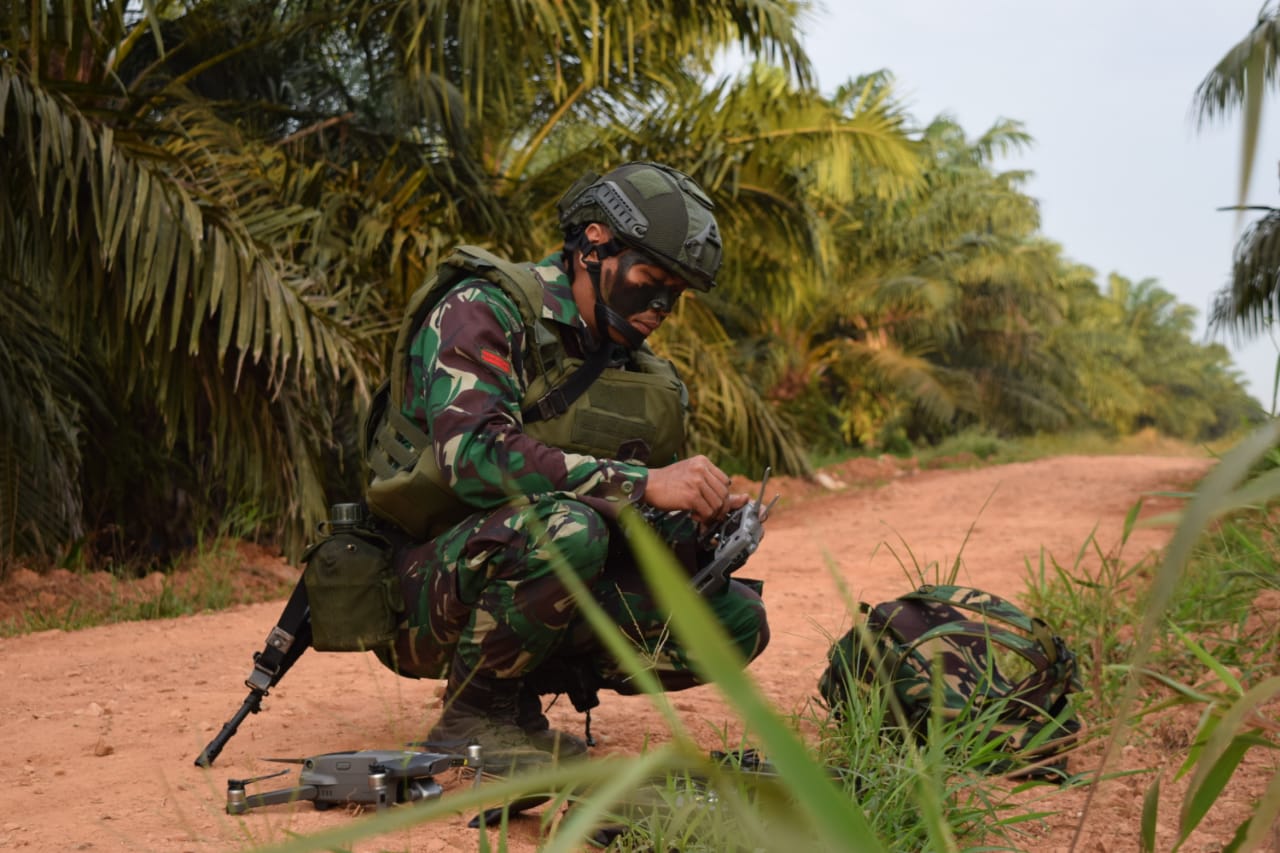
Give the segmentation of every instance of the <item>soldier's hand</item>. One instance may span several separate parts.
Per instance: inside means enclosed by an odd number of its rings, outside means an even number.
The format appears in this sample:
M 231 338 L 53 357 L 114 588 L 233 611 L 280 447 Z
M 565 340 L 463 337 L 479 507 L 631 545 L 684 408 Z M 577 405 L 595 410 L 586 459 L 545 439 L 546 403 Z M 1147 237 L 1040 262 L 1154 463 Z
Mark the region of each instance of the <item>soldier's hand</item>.
M 704 524 L 722 517 L 729 512 L 742 506 L 751 498 L 748 494 L 730 492 L 730 478 L 706 457 L 700 455 L 660 468 L 650 469 L 644 500 L 653 507 L 669 511 L 689 511 L 697 522 Z

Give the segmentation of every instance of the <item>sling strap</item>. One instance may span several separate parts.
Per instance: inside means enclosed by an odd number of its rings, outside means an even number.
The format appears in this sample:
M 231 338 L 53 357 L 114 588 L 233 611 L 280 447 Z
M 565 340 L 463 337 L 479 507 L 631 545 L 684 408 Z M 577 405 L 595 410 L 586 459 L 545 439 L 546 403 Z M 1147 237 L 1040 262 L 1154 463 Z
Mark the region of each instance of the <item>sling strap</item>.
M 263 650 L 254 654 L 254 667 L 246 681 L 246 686 L 264 696 L 281 678 L 311 644 L 310 608 L 304 583 L 300 578 L 276 624 L 269 633 Z
M 244 683 L 250 692 L 239 709 L 204 748 L 195 760 L 196 766 L 209 768 L 243 721 L 250 715 L 260 712 L 262 700 L 306 650 L 311 646 L 312 638 L 309 604 L 304 583 L 300 578 L 276 625 L 269 633 L 263 650 L 255 653 L 253 669 Z
M 525 423 L 533 423 L 554 418 L 564 414 L 577 399 L 582 396 L 601 374 L 610 361 L 614 347 L 606 341 L 590 354 L 586 361 L 562 383 L 551 389 L 537 400 L 522 410 L 522 418 Z

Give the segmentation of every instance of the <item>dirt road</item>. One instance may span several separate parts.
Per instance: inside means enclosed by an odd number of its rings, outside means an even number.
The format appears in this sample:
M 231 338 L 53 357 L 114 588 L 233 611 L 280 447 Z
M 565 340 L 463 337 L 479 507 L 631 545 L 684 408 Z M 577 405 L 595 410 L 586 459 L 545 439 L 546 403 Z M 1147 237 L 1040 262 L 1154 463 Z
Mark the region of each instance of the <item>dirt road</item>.
M 237 819 L 224 815 L 225 781 L 271 770 L 261 759 L 350 749 L 391 748 L 423 734 L 438 712 L 438 683 L 399 680 L 366 655 L 306 655 L 268 699 L 266 711 L 249 719 L 209 773 L 192 767 L 192 759 L 246 695 L 241 681 L 281 605 L 270 603 L 175 620 L 107 626 L 74 633 L 55 631 L 0 641 L 0 762 L 8 781 L 0 823 L 0 847 L 29 851 L 104 850 L 206 851 L 236 849 L 358 819 L 340 809 L 322 813 L 303 805 L 263 809 Z M 1016 598 L 1024 588 L 1025 560 L 1038 561 L 1042 548 L 1069 564 L 1091 533 L 1106 550 L 1118 542 L 1125 514 L 1140 496 L 1188 485 L 1208 469 L 1208 460 L 1182 457 L 1062 457 L 977 470 L 888 473 L 886 483 L 823 494 L 785 495 L 749 573 L 764 578 L 773 636 L 771 646 L 750 670 L 770 699 L 783 711 L 800 708 L 812 694 L 830 638 L 848 624 L 831 572 L 838 572 L 857 597 L 875 601 L 906 591 L 913 583 L 903 566 L 962 563 L 958 580 Z M 606 695 L 592 718 L 601 753 L 636 753 L 645 742 L 664 739 L 660 723 L 643 698 Z M 673 697 L 692 731 L 705 733 L 708 748 L 721 746 L 716 730 L 737 731 L 737 722 L 712 688 L 703 687 Z M 475 832 L 458 819 L 383 840 L 377 849 L 476 849 Z M 1111 816 L 1082 850 L 1135 850 L 1138 799 Z M 1074 820 L 1052 820 L 1034 847 L 1066 850 Z M 1132 560 L 1164 543 L 1168 530 L 1139 530 L 1125 549 Z M 581 720 L 563 700 L 551 709 L 552 723 L 577 732 Z M 532 849 L 538 820 L 529 817 L 517 831 L 516 849 Z M 1174 507 L 1173 499 L 1151 498 L 1143 517 Z

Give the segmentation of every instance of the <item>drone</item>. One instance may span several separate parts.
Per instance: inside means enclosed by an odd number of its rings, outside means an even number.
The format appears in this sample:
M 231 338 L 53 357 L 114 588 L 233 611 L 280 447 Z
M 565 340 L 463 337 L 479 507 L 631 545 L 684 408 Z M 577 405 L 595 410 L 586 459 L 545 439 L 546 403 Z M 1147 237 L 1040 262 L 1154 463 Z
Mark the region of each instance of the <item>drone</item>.
M 310 800 L 318 811 L 341 805 L 371 806 L 379 810 L 391 805 L 436 799 L 443 795 L 443 787 L 433 779 L 436 774 L 461 766 L 481 767 L 479 747 L 469 747 L 467 756 L 462 755 L 402 750 L 371 750 L 334 752 L 301 759 L 266 759 L 273 762 L 302 765 L 297 786 L 258 793 L 247 793 L 248 786 L 287 774 L 288 770 L 247 779 L 228 779 L 226 813 L 241 816 L 253 808 Z
M 317 811 L 327 810 L 336 806 L 354 805 L 382 810 L 393 805 L 436 799 L 443 795 L 443 787 L 433 779 L 436 774 L 459 766 L 474 770 L 473 784 L 478 786 L 485 775 L 481 746 L 470 744 L 465 755 L 407 750 L 371 750 L 334 752 L 301 759 L 265 759 L 277 763 L 298 764 L 302 766 L 297 786 L 259 793 L 248 794 L 248 786 L 287 774 L 287 770 L 246 779 L 228 779 L 226 812 L 231 815 L 242 815 L 254 808 L 309 800 Z M 547 802 L 551 798 L 543 793 L 518 798 L 500 807 L 485 808 L 469 822 L 470 827 L 497 825 L 505 813 L 515 814 Z

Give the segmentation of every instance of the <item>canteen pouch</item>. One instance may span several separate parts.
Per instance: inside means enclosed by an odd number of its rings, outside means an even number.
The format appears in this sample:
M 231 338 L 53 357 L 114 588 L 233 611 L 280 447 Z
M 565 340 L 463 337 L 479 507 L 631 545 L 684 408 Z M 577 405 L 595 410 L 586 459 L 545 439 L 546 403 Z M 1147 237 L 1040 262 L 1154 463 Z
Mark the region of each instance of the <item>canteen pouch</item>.
M 309 548 L 302 558 L 306 565 L 303 574 L 309 604 L 314 648 L 319 651 L 376 651 L 391 646 L 404 606 L 398 578 L 392 567 L 392 546 L 385 538 L 364 530 L 347 530 L 334 533 Z

